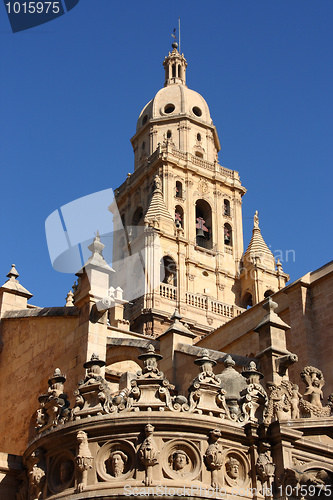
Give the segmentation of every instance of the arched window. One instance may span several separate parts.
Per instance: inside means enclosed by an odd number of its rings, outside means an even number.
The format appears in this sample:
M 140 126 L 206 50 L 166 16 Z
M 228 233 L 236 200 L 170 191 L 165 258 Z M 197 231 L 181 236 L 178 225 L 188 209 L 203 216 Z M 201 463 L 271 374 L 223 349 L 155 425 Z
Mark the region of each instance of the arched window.
M 132 221 L 132 225 L 134 226 L 139 224 L 141 221 L 143 217 L 143 211 L 142 207 L 138 207 L 135 211 L 133 215 Z
M 177 286 L 177 267 L 175 261 L 170 256 L 166 256 L 162 258 L 161 267 L 161 282 L 175 286 Z
M 270 289 L 269 289 L 265 291 L 264 296 L 266 298 L 267 298 L 273 294 L 274 294 L 274 291 Z
M 196 244 L 201 247 L 209 249 L 212 248 L 212 213 L 210 205 L 204 200 L 201 199 L 196 202 L 195 228 L 196 226 Z
M 176 76 L 176 66 L 174 63 L 172 66 L 172 77 L 175 78 Z
M 179 205 L 175 207 L 175 219 L 176 227 L 180 228 L 180 227 L 184 228 L 184 215 L 183 208 Z
M 226 216 L 230 216 L 230 201 L 226 199 L 224 199 L 223 210 L 223 214 Z
M 233 244 L 232 237 L 232 229 L 230 225 L 228 223 L 224 225 L 224 244 L 230 246 L 234 245 Z
M 177 181 L 176 184 L 176 197 L 182 198 L 183 197 L 182 184 L 180 181 Z
M 181 65 L 178 65 L 178 76 L 180 79 L 181 75 Z
M 123 237 L 122 236 L 119 242 L 119 248 L 118 255 L 119 259 L 124 259 L 125 255 L 124 252 L 125 242 L 125 238 Z
M 138 235 L 138 231 L 136 227 L 135 226 L 137 226 L 142 222 L 143 218 L 143 211 L 142 207 L 138 207 L 135 211 L 132 218 L 132 226 L 134 226 L 130 229 L 129 234 L 132 238 L 136 238 Z
M 251 307 L 252 307 L 253 303 L 252 298 L 252 294 L 250 292 L 246 292 L 243 297 L 242 302 L 242 307 L 247 309 Z
M 168 130 L 167 133 L 167 139 L 171 139 L 172 135 L 172 134 L 171 130 Z

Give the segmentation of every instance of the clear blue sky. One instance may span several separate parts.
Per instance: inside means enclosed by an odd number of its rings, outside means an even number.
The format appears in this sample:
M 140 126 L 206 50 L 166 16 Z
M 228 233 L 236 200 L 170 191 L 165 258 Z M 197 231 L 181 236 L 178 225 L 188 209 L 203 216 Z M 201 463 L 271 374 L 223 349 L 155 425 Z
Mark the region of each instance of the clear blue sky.
M 15 263 L 20 274 L 20 281 L 34 296 L 31 303 L 42 306 L 62 305 L 75 277 L 52 270 L 46 243 L 44 226 L 47 216 L 59 207 L 77 198 L 103 189 L 117 187 L 133 169 L 133 154 L 129 138 L 134 134 L 138 115 L 143 107 L 164 84 L 162 62 L 172 43 L 171 33 L 178 23 L 178 16 L 182 19 L 181 48 L 188 62 L 187 81 L 189 87 L 201 93 L 207 101 L 221 141 L 220 164 L 240 172 L 242 182 L 248 190 L 243 203 L 245 248 L 250 240 L 254 210 L 259 210 L 261 232 L 273 251 L 295 250 L 295 261 L 283 262 L 284 269 L 294 280 L 332 260 L 332 217 L 333 57 L 333 0 L 212 0 L 205 3 L 195 0 L 174 2 L 144 1 L 80 0 L 79 4 L 67 14 L 45 25 L 15 34 L 11 32 L 4 5 L 0 3 L 0 94 L 1 218 L 0 281 L 4 283 L 11 264 Z

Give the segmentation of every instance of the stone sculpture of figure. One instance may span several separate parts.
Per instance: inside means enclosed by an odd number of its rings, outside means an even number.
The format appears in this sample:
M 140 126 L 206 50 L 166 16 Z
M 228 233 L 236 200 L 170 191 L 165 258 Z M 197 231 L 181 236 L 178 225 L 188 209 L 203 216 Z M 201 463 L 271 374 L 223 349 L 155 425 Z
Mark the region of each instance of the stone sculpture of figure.
M 288 414 L 290 410 L 291 406 L 291 388 L 292 384 L 288 381 L 282 381 L 280 385 L 278 385 L 272 382 L 267 382 L 267 387 L 270 392 L 270 396 L 266 414 L 264 421 L 268 424 L 271 423 L 272 419 L 280 420 L 288 418 Z
M 138 455 L 145 467 L 146 471 L 145 485 L 149 487 L 152 483 L 152 467 L 158 463 L 158 459 L 159 451 L 156 443 L 153 437 L 154 427 L 150 424 L 145 425 L 145 433 L 146 437 L 141 446 Z
M 42 497 L 42 491 L 44 487 L 45 483 L 46 475 L 46 467 L 44 457 L 44 453 L 42 449 L 39 448 L 33 452 L 27 461 L 28 468 L 29 486 L 29 498 L 32 500 L 40 500 Z
M 217 472 L 222 468 L 223 462 L 223 455 L 222 450 L 218 444 L 218 441 L 221 436 L 221 430 L 215 429 L 210 432 L 210 444 L 207 449 L 204 458 L 207 467 L 211 472 L 211 486 L 215 489 L 220 487 L 218 481 L 218 477 Z
M 299 400 L 301 396 L 299 392 L 299 387 L 297 384 L 293 384 L 292 388 L 291 401 L 291 418 L 293 419 L 300 418 L 299 404 Z
M 254 217 L 254 228 L 259 228 L 259 222 L 258 211 L 256 210 Z
M 306 389 L 304 394 L 305 398 L 300 400 L 300 407 L 302 416 L 319 417 L 328 417 L 331 413 L 331 409 L 330 402 L 327 406 L 323 407 L 321 402 L 323 395 L 322 387 L 324 386 L 325 382 L 322 371 L 317 368 L 312 366 L 306 366 L 300 374 L 303 381 L 306 385 Z
M 226 462 L 225 467 L 226 465 L 226 471 L 228 475 L 231 479 L 235 481 L 238 480 L 239 476 L 239 472 L 240 462 L 234 457 L 229 457 Z
M 307 396 L 307 400 L 313 405 L 319 407 L 317 408 L 322 408 L 321 400 L 323 397 L 322 387 L 324 386 L 325 382 L 322 372 L 317 368 L 310 366 L 306 366 L 301 373 L 301 377 L 307 387 L 306 388 L 304 395 Z
M 154 189 L 157 190 L 162 190 L 162 182 L 160 176 L 156 174 L 154 178 Z
M 92 468 L 93 457 L 91 455 L 88 443 L 88 438 L 87 434 L 83 431 L 78 431 L 77 435 L 78 447 L 78 454 L 75 460 L 76 466 L 78 473 L 78 477 L 77 484 L 78 482 L 77 491 L 82 492 L 87 484 L 88 474 L 88 470 Z
M 127 462 L 128 458 L 126 454 L 119 450 L 116 450 L 111 453 L 109 458 L 108 460 L 110 464 L 112 473 L 114 477 L 118 477 L 122 475 L 124 473 L 125 465 Z
M 177 450 L 172 454 L 171 458 L 171 462 L 173 470 L 181 474 L 185 473 L 183 471 L 187 464 L 189 464 L 189 458 L 187 454 L 182 450 Z

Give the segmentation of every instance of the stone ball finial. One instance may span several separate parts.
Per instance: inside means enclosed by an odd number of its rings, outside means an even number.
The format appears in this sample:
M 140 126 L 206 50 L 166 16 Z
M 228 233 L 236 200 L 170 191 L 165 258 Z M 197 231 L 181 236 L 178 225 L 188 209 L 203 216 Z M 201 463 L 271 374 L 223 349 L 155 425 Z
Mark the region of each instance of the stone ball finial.
M 178 48 L 178 44 L 175 40 L 172 44 L 173 49 L 177 49 Z

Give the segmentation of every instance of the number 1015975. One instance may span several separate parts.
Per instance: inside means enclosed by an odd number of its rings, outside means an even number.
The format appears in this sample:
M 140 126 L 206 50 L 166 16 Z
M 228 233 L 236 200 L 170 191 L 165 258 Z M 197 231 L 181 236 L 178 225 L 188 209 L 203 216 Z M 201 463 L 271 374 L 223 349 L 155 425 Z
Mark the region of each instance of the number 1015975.
M 17 2 L 9 2 L 5 4 L 7 9 L 8 14 L 25 14 L 29 13 L 32 14 L 36 13 L 40 14 L 44 13 L 45 14 L 49 13 L 58 14 L 60 11 L 60 1 L 55 1 L 51 2 L 45 1 L 46 2 L 36 1 L 22 2 L 15 1 Z

